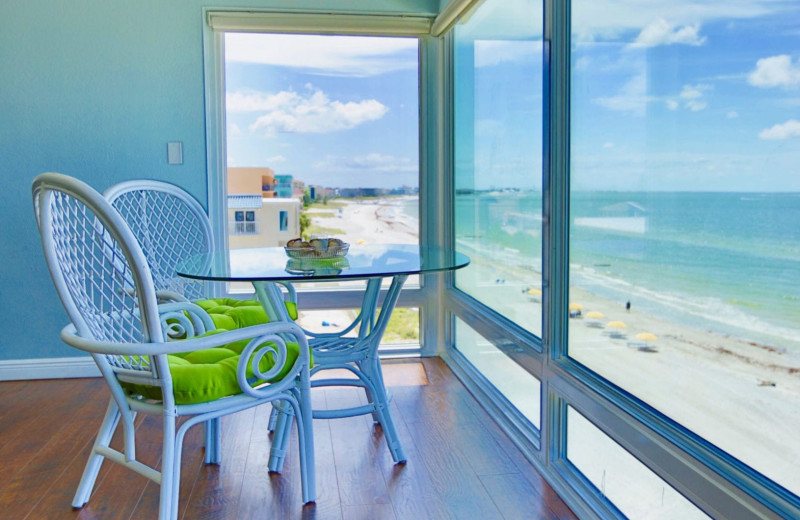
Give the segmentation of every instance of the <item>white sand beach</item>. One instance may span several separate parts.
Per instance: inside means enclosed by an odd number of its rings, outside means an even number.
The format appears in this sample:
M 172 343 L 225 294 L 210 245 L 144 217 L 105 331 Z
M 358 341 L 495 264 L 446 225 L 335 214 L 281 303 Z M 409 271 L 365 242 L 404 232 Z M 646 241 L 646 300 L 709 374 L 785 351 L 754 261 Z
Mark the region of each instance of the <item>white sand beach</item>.
M 644 313 L 634 305 L 626 312 L 625 303 L 606 300 L 581 289 L 572 288 L 571 300 L 582 305 L 582 318 L 570 320 L 570 355 L 579 361 L 667 415 L 796 493 L 800 493 L 800 445 L 797 436 L 800 431 L 800 352 L 777 345 L 766 345 L 676 323 Z M 313 210 L 309 213 L 316 225 L 344 230 L 342 238 L 349 243 L 415 243 L 418 239 L 418 223 L 400 210 L 401 197 L 359 202 L 343 200 L 342 211 Z M 473 263 L 460 274 L 469 281 L 471 270 L 480 272 L 471 294 L 494 308 L 527 317 L 517 320 L 538 335 L 540 329 L 541 304 L 524 291 L 529 287 L 541 287 L 540 275 L 533 270 L 512 266 L 496 259 L 504 253 L 468 251 Z M 612 320 L 623 321 L 625 338 L 611 338 L 605 325 Z M 658 339 L 648 342 L 649 349 L 639 349 L 636 335 L 645 332 L 653 333 Z M 591 311 L 603 313 L 602 328 L 590 326 L 586 314 Z
M 367 244 L 418 243 L 418 225 L 416 219 L 411 218 L 402 211 L 401 206 L 409 197 L 398 196 L 384 199 L 370 199 L 357 201 L 344 199 L 335 199 L 336 204 L 341 206 L 341 213 L 331 204 L 331 209 L 315 207 L 309 210 L 308 214 L 314 223 L 322 227 L 342 230 L 345 233 L 335 236 L 351 244 Z

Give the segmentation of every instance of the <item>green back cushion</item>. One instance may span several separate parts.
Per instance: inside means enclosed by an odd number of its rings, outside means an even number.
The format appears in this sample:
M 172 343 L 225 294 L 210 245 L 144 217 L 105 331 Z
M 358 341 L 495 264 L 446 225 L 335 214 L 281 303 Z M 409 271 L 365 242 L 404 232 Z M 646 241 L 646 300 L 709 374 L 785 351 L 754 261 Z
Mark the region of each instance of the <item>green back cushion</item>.
M 251 340 L 246 339 L 223 346 L 167 356 L 173 383 L 173 391 L 176 404 L 193 404 L 206 402 L 242 393 L 235 375 L 242 351 Z M 287 343 L 287 359 L 277 376 L 268 381 L 256 379 L 249 365 L 247 371 L 247 379 L 254 385 L 277 381 L 285 377 L 295 362 L 299 354 L 299 345 L 295 343 Z M 134 393 L 152 399 L 161 400 L 162 396 L 160 387 L 122 383 L 123 387 Z M 260 361 L 260 369 L 265 372 L 273 367 L 275 362 L 273 354 L 268 354 Z M 204 335 L 211 335 L 224 331 L 216 330 Z

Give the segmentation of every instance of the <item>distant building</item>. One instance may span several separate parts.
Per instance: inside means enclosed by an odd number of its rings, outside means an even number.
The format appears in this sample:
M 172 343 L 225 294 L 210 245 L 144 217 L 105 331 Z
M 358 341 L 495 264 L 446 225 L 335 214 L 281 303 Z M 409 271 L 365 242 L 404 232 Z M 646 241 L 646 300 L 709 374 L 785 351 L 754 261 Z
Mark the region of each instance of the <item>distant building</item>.
M 289 240 L 300 236 L 299 218 L 301 207 L 300 201 L 292 196 L 292 177 L 287 175 L 275 175 L 272 169 L 264 167 L 250 167 L 246 168 L 227 168 L 227 187 L 228 225 L 229 245 L 231 249 L 254 247 L 283 246 Z
M 284 246 L 290 240 L 300 236 L 299 216 L 301 207 L 300 200 L 293 198 L 264 198 L 259 195 L 228 195 L 228 225 L 229 245 L 230 249 L 277 246 Z
M 302 199 L 304 194 L 305 188 L 305 183 L 302 181 L 293 178 L 292 183 L 293 193 L 293 197 L 297 198 Z
M 606 206 L 600 209 L 601 216 L 576 218 L 574 220 L 575 225 L 581 227 L 587 227 L 601 229 L 608 231 L 635 234 L 643 234 L 647 232 L 648 226 L 647 212 L 645 208 L 638 204 L 631 201 L 627 201 Z
M 245 194 L 249 194 L 262 193 L 262 197 L 270 198 L 275 196 L 274 186 L 275 182 L 275 175 L 273 170 L 267 167 L 229 167 L 227 170 L 227 181 L 228 193 Z

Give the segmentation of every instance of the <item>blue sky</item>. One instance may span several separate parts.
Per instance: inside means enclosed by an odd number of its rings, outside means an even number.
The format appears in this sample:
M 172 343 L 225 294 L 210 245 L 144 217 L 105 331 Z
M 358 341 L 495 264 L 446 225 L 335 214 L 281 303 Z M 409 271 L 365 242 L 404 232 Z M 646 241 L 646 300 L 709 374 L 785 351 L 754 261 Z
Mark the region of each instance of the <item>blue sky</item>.
M 777 0 L 612 3 L 608 1 L 582 0 L 573 2 L 574 24 L 573 38 L 572 141 L 572 185 L 577 189 L 730 191 L 800 191 L 800 3 Z
M 573 189 L 732 191 L 800 191 L 800 2 L 784 0 L 629 1 L 573 0 L 572 107 L 572 183 Z M 417 47 L 414 39 L 229 34 L 226 41 L 229 166 L 267 166 L 310 183 L 337 186 L 391 187 L 418 184 Z M 459 78 L 474 85 L 474 149 L 465 152 L 475 160 L 474 186 L 536 189 L 541 186 L 541 30 L 541 2 L 526 0 L 489 1 L 458 30 L 462 42 L 475 41 L 474 74 Z
M 268 166 L 279 174 L 289 174 L 306 183 L 334 187 L 381 187 L 418 186 L 418 47 L 416 39 L 290 35 L 228 34 L 226 38 L 226 98 L 228 121 L 228 166 Z

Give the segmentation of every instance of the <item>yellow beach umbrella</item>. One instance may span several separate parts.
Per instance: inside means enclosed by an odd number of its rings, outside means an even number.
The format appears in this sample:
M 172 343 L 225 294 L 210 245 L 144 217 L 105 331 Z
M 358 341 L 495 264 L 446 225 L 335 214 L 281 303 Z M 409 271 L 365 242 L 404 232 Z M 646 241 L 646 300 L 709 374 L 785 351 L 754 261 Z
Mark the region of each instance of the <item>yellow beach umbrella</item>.
M 624 322 L 618 321 L 612 321 L 607 324 L 607 327 L 614 328 L 620 328 L 618 329 L 626 328 L 626 324 Z
M 579 311 L 583 309 L 583 307 L 581 304 L 577 303 L 569 303 L 569 310 L 572 311 Z
M 532 288 L 527 290 L 527 294 L 532 295 L 541 295 L 542 293 L 542 291 L 538 289 L 534 288 Z
M 596 311 L 589 311 L 586 315 L 587 318 L 594 319 L 600 319 L 604 317 L 603 313 Z
M 643 341 L 655 341 L 659 338 L 654 334 L 649 332 L 641 332 L 636 335 L 636 338 Z

